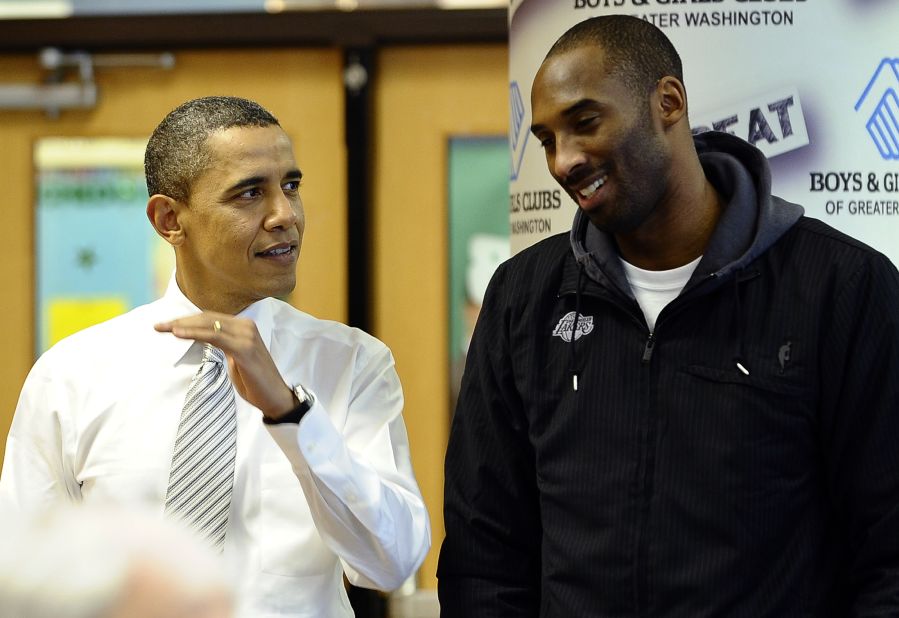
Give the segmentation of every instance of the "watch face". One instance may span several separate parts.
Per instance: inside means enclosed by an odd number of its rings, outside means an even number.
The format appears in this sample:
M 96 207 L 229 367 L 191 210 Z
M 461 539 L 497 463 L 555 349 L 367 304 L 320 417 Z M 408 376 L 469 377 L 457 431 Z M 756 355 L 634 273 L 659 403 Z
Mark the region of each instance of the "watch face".
M 309 400 L 309 395 L 305 389 L 302 385 L 298 385 L 293 389 L 296 395 L 300 404 L 303 404 Z

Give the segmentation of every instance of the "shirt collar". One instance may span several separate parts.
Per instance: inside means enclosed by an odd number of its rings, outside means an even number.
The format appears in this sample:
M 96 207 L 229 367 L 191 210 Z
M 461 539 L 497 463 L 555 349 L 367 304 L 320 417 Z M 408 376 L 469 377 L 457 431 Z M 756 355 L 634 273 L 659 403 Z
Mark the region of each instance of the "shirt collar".
M 158 321 L 167 321 L 199 313 L 202 311 L 184 295 L 177 284 L 175 271 L 173 271 L 165 293 L 162 298 L 162 311 Z M 270 298 L 265 298 L 251 304 L 236 316 L 251 319 L 256 325 L 261 338 L 267 349 L 271 350 L 271 343 L 273 328 L 273 306 Z M 181 363 L 194 347 L 200 348 L 202 344 L 191 340 L 177 338 L 167 333 L 161 333 L 170 339 L 170 347 L 175 355 L 174 364 Z

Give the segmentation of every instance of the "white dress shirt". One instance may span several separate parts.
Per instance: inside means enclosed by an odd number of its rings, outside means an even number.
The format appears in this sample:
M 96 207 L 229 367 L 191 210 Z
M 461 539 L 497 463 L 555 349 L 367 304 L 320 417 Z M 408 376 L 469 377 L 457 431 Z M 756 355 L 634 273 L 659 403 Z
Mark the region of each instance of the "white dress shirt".
M 396 588 L 418 568 L 430 546 L 429 519 L 412 471 L 407 434 L 402 418 L 403 396 L 390 351 L 381 342 L 359 330 L 309 316 L 280 301 L 268 298 L 253 304 L 239 315 L 253 319 L 286 383 L 303 384 L 317 399 L 300 424 L 263 425 L 261 412 L 237 395 L 237 457 L 229 524 L 223 556 L 235 575 L 241 616 L 352 617 L 342 579 L 343 572 L 356 585 L 387 590 Z M 42 509 L 60 501 L 108 502 L 149 507 L 162 514 L 177 427 L 188 386 L 202 359 L 202 344 L 154 331 L 153 324 L 200 312 L 180 291 L 173 277 L 164 298 L 63 340 L 39 358 L 25 382 L 10 431 L 0 486 L 0 508 Z

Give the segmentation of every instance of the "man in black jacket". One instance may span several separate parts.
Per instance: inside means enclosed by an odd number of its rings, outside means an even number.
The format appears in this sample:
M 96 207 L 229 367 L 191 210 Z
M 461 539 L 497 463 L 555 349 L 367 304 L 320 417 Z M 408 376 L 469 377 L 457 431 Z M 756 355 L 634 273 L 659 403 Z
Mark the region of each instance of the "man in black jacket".
M 696 617 L 899 616 L 899 311 L 899 273 L 885 256 L 804 214 L 802 208 L 771 195 L 768 165 L 759 150 L 726 133 L 691 134 L 679 56 L 662 32 L 641 19 L 606 15 L 577 24 L 556 42 L 535 77 L 532 92 L 532 130 L 544 148 L 549 171 L 580 207 L 570 234 L 544 240 L 502 265 L 491 283 L 472 342 L 446 459 L 446 532 L 438 572 L 441 609 L 445 618 L 635 616 Z

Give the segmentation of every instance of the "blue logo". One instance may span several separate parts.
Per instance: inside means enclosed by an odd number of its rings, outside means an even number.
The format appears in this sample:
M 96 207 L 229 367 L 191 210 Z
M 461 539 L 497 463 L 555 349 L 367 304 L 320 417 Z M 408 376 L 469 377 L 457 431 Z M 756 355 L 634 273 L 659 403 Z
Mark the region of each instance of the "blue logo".
M 899 94 L 899 58 L 883 58 L 855 106 L 855 110 L 862 113 L 866 121 L 866 127 L 883 160 L 899 160 Z
M 526 145 L 530 132 L 524 121 L 526 114 L 524 104 L 517 81 L 511 81 L 510 86 L 510 131 L 511 169 L 510 176 L 511 180 L 517 180 Z

